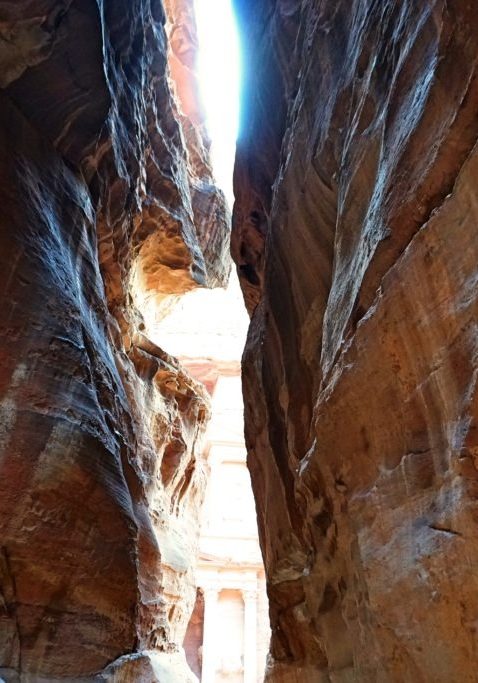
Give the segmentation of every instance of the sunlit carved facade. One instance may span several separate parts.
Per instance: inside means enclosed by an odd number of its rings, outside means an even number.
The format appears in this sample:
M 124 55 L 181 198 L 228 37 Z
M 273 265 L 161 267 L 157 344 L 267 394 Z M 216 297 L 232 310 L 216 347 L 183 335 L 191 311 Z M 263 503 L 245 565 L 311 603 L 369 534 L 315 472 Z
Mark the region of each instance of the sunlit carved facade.
M 207 384 L 212 392 L 213 416 L 208 430 L 205 454 L 209 468 L 209 478 L 202 518 L 199 561 L 197 575 L 202 615 L 202 630 L 193 625 L 193 638 L 189 632 L 185 643 L 187 655 L 203 683 L 254 683 L 262 681 L 269 638 L 264 573 L 257 535 L 255 509 L 245 457 L 239 363 L 210 362 L 196 363 L 189 369 L 199 377 L 205 371 L 210 379 Z
M 184 644 L 189 664 L 202 683 L 260 683 L 263 679 L 269 641 L 268 610 L 263 566 L 258 540 L 255 508 L 247 466 L 243 430 L 243 412 L 239 357 L 243 345 L 247 321 L 235 278 L 227 291 L 196 292 L 186 295 L 175 310 L 157 329 L 166 348 L 169 342 L 182 351 L 181 361 L 193 376 L 204 383 L 212 398 L 212 417 L 207 430 L 203 456 L 210 471 L 201 521 L 200 553 L 197 570 L 198 596 Z M 195 329 L 194 337 L 189 331 Z

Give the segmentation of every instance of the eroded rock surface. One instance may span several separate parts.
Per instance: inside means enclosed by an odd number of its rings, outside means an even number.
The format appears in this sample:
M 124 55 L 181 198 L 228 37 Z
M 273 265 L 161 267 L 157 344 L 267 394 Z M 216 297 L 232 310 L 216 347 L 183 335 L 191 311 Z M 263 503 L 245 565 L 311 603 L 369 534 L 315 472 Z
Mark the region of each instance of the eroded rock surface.
M 467 0 L 405 2 L 236 0 L 247 56 L 243 126 L 236 163 L 233 250 L 252 320 L 243 362 L 247 444 L 267 573 L 273 633 L 269 682 L 476 682 L 478 597 L 476 391 L 477 360 L 478 166 L 478 11 Z
M 195 598 L 192 570 L 197 544 L 198 511 L 205 483 L 197 446 L 209 411 L 205 392 L 174 360 L 148 341 L 141 316 L 133 304 L 155 297 L 159 305 L 196 285 L 224 285 L 228 275 L 228 219 L 223 197 L 214 185 L 201 126 L 183 108 L 169 77 L 167 19 L 161 0 L 0 0 L 0 523 L 0 676 L 6 681 L 190 681 L 180 647 Z

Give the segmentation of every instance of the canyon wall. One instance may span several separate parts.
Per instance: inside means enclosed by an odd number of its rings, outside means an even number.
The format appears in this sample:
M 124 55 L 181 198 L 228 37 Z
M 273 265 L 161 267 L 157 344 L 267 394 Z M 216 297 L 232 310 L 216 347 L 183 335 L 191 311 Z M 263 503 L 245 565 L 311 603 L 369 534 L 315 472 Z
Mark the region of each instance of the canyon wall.
M 478 659 L 477 502 L 478 487 L 477 394 L 478 350 L 478 151 L 478 9 L 468 0 L 383 1 L 363 0 L 235 0 L 245 55 L 243 119 L 236 160 L 232 247 L 251 320 L 243 364 L 247 447 L 268 580 L 272 635 L 267 681 L 306 683 L 332 682 L 461 683 L 476 681 Z
M 228 217 L 222 193 L 214 186 L 194 81 L 195 29 L 190 2 L 167 2 L 167 16 L 160 0 L 0 0 L 0 678 L 9 683 L 24 681 L 193 681 L 180 648 L 196 593 L 192 568 L 197 548 L 198 514 L 206 481 L 198 444 L 210 410 L 205 391 L 169 356 L 149 341 L 138 305 L 155 301 L 159 314 L 172 298 L 196 286 L 224 286 L 228 277 Z

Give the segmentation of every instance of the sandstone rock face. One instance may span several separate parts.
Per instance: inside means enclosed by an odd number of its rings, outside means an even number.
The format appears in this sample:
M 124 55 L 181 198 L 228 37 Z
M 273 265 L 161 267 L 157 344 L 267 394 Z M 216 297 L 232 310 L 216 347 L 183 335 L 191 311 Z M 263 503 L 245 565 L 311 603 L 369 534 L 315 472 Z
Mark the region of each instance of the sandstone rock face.
M 243 128 L 236 161 L 233 251 L 252 319 L 243 363 L 247 444 L 267 573 L 273 633 L 268 681 L 279 682 L 469 682 L 476 681 L 478 604 L 477 563 L 477 404 L 478 152 L 478 13 L 474 4 L 463 0 L 384 2 L 328 0 L 268 0 L 262 3 L 236 0 L 247 55 Z
M 215 187 L 201 130 L 174 94 L 168 66 L 167 16 L 160 0 L 0 0 L 0 572 L 0 677 L 7 681 L 192 681 L 180 648 L 195 597 L 192 569 L 197 545 L 198 508 L 202 499 L 205 477 L 197 446 L 210 409 L 204 391 L 177 363 L 148 340 L 136 303 L 155 297 L 158 304 L 197 285 L 224 285 L 228 275 L 228 221 L 223 196 Z
M 195 603 L 187 629 L 184 641 L 184 648 L 187 660 L 191 669 L 200 681 L 201 678 L 202 661 L 201 657 L 204 632 L 204 597 L 201 590 L 197 588 Z

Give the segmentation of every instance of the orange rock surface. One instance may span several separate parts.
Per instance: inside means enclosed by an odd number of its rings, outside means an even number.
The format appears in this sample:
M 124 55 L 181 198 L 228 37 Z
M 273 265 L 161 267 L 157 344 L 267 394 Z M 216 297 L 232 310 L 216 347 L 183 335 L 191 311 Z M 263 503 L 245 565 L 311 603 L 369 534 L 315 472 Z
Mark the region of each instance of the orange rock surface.
M 460 683 L 477 681 L 478 558 L 477 529 L 477 262 L 478 12 L 467 0 L 405 2 L 236 0 L 245 53 L 243 122 L 236 163 L 232 248 L 252 319 L 243 364 L 247 443 L 267 574 L 273 634 L 267 682 Z
M 180 647 L 195 598 L 193 567 L 197 544 L 199 510 L 206 481 L 197 446 L 209 412 L 205 391 L 174 360 L 149 341 L 136 303 L 154 297 L 158 304 L 197 285 L 224 285 L 229 274 L 227 212 L 222 194 L 214 185 L 201 130 L 177 102 L 168 67 L 166 17 L 161 0 L 19 0 L 13 3 L 0 0 L 0 677 L 7 681 L 190 681 L 190 676 Z

